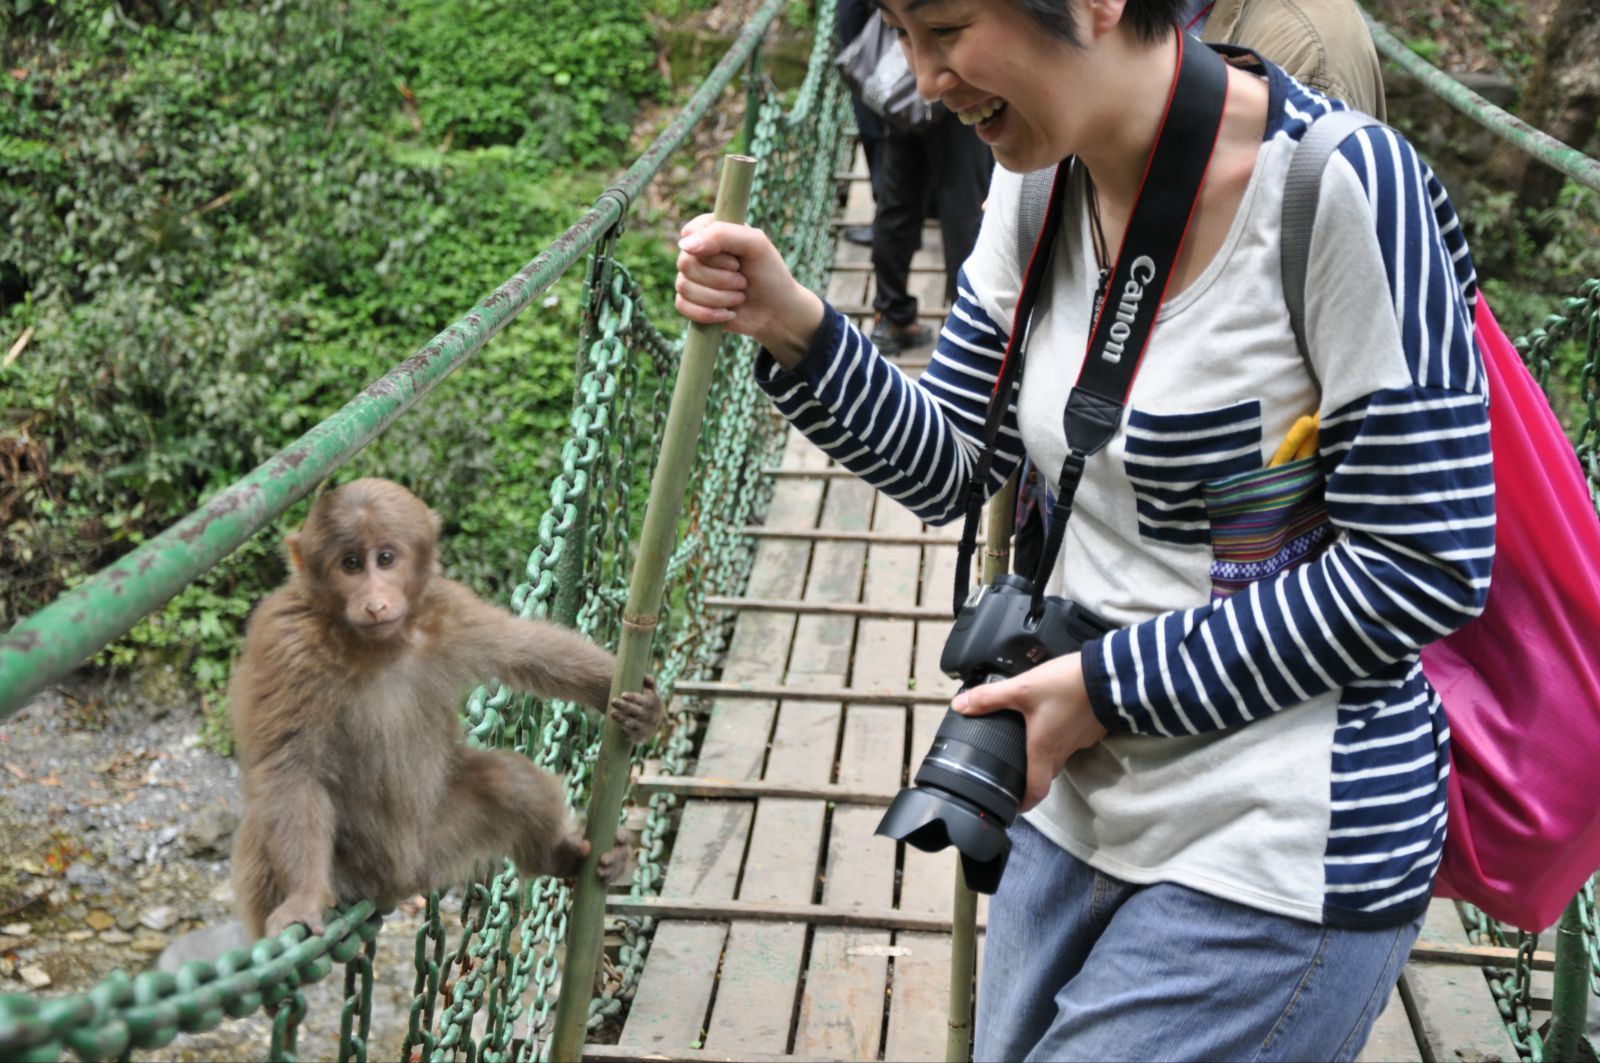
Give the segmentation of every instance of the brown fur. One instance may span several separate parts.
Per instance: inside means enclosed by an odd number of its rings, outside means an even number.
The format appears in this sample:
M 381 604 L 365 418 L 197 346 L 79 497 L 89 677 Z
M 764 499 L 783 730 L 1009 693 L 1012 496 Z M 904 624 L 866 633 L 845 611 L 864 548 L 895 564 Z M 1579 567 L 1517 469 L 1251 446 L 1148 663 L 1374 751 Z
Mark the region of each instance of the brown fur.
M 524 874 L 574 875 L 590 848 L 573 824 L 560 781 L 514 752 L 470 749 L 462 743 L 456 709 L 466 691 L 494 676 L 513 688 L 605 708 L 616 660 L 575 632 L 550 623 L 516 618 L 439 574 L 435 557 L 436 517 L 400 485 L 368 478 L 341 487 L 318 499 L 301 534 L 288 539 L 294 569 L 288 582 L 259 605 L 248 625 L 245 648 L 230 681 L 231 709 L 244 777 L 245 814 L 235 842 L 233 866 L 237 908 L 253 934 L 275 934 L 297 921 L 319 931 L 324 909 L 370 896 L 382 912 L 410 896 L 469 874 L 476 860 L 509 855 Z M 662 706 L 649 679 L 645 691 L 620 696 L 610 709 L 631 741 L 641 741 L 660 725 Z M 601 873 L 611 878 L 626 868 L 626 849 L 620 845 L 602 860 Z

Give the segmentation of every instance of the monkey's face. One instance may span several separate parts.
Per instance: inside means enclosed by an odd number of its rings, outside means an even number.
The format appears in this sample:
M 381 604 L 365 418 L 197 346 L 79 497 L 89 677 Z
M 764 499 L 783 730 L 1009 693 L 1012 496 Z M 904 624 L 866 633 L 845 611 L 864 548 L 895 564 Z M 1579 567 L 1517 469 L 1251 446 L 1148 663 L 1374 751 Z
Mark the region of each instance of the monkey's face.
M 366 639 L 385 643 L 404 632 L 413 604 L 420 600 L 435 568 L 437 520 L 431 511 L 405 489 L 387 480 L 361 479 L 327 493 L 314 506 L 301 533 L 287 539 L 291 558 L 319 611 Z
M 330 588 L 343 603 L 343 615 L 347 624 L 361 636 L 377 641 L 389 640 L 403 630 L 409 609 L 414 580 L 415 559 L 408 556 L 400 544 L 380 542 L 339 551 L 329 573 Z

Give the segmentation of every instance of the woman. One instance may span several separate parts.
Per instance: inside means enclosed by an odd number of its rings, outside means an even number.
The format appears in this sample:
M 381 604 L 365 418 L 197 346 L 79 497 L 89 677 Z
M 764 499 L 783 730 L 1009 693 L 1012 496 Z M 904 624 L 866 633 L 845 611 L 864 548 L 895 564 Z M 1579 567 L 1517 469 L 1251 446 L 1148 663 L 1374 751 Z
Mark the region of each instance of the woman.
M 1115 437 L 1088 461 L 1049 586 L 1117 626 L 1076 653 L 956 697 L 958 712 L 1017 708 L 1027 721 L 1028 781 L 1009 866 L 991 905 L 974 1053 L 982 1059 L 1353 1058 L 1383 1007 L 1421 923 L 1444 838 L 1448 724 L 1418 665 L 1418 650 L 1482 610 L 1493 551 L 1493 493 L 1484 385 L 1470 321 L 1477 286 L 1449 198 L 1405 142 L 1385 128 L 1352 134 L 1326 168 L 1306 289 L 1309 361 L 1302 363 L 1284 304 L 1278 261 L 1284 173 L 1310 120 L 1339 106 L 1247 54 L 1226 65 L 1226 99 L 1203 183 Z M 1098 286 L 1122 242 L 1179 66 L 1181 0 L 883 0 L 884 17 L 900 31 L 922 90 L 974 125 L 999 162 L 980 235 L 929 371 L 913 384 L 879 357 L 843 317 L 796 283 L 761 232 L 697 217 L 683 229 L 677 304 L 683 315 L 759 339 L 757 375 L 784 413 L 838 460 L 933 523 L 959 516 L 987 400 L 1011 332 L 1028 253 L 1016 246 L 1019 174 L 1075 155 L 1044 292 L 1033 315 L 1021 384 L 1001 430 L 988 490 L 1000 485 L 1025 451 L 1042 470 L 1061 469 L 1067 452 L 1061 414 L 1084 360 Z M 1281 440 L 1314 411 L 1321 431 L 1303 457 L 1272 467 Z

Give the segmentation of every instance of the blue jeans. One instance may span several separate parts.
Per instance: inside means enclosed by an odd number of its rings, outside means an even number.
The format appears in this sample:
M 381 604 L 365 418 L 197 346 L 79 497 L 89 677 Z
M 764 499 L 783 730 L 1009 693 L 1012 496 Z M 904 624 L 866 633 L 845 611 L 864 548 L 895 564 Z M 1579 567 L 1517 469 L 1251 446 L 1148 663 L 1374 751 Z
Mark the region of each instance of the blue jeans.
M 1101 873 L 1064 851 L 1020 818 L 1010 830 L 1014 848 L 999 889 L 991 900 L 977 1011 L 974 1060 L 1351 1060 L 1357 1055 L 1389 997 L 1422 921 L 1381 929 L 1343 930 L 1274 915 L 1172 884 L 1131 885 Z

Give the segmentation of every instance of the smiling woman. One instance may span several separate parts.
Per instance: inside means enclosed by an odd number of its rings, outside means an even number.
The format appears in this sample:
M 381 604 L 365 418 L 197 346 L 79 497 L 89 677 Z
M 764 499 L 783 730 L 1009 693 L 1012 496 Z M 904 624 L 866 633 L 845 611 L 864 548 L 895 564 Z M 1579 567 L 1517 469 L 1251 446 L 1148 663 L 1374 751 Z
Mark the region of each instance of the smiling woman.
M 1067 598 L 1110 632 L 1018 675 L 958 694 L 952 710 L 968 717 L 1014 709 L 1026 724 L 1026 787 L 990 915 L 975 1037 L 978 1058 L 1349 1059 L 1360 1050 L 1421 924 L 1444 840 L 1449 725 L 1417 662 L 1420 650 L 1482 610 L 1493 552 L 1493 499 L 1482 366 L 1470 336 L 1477 295 L 1473 265 L 1448 195 L 1404 139 L 1380 126 L 1349 134 L 1326 167 L 1307 279 L 1305 360 L 1290 325 L 1280 274 L 1285 175 L 1312 121 L 1346 107 L 1241 49 L 1209 49 L 1179 29 L 1194 13 L 1169 0 L 882 0 L 925 93 L 973 126 L 998 160 L 981 231 L 928 371 L 914 383 L 889 364 L 842 315 L 795 282 L 762 232 L 695 218 L 681 236 L 677 304 L 684 316 L 758 338 L 757 377 L 784 414 L 836 460 L 934 524 L 957 519 L 998 488 L 1026 454 L 1057 495 L 1032 593 Z M 1038 246 L 1018 246 L 1024 171 L 1061 164 Z M 1315 422 L 1321 431 L 1276 456 L 1291 429 Z

